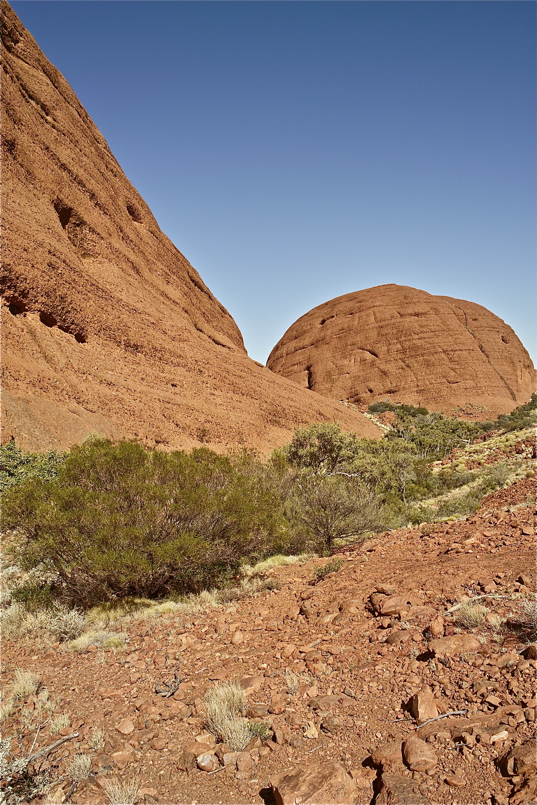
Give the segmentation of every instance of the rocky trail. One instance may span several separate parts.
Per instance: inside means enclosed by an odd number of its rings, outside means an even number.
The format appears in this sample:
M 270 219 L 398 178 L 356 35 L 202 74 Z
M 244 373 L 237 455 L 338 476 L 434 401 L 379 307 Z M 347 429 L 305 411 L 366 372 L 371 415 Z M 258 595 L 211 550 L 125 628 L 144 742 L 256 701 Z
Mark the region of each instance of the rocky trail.
M 128 621 L 119 625 L 128 635 L 127 648 L 116 653 L 91 646 L 83 653 L 66 652 L 59 644 L 48 648 L 3 640 L 3 684 L 10 685 L 17 667 L 36 672 L 69 721 L 59 736 L 25 727 L 24 712 L 35 704 L 32 696 L 4 724 L 4 733 L 22 736 L 18 751 L 35 752 L 62 737 L 69 738 L 41 762 L 58 782 L 41 802 L 107 803 L 103 787 L 110 778 L 138 780 L 138 802 L 155 803 L 444 803 L 514 805 L 536 801 L 535 774 L 536 652 L 519 613 L 535 589 L 534 480 L 527 478 L 488 496 L 477 514 L 462 520 L 393 531 L 339 553 L 342 566 L 319 580 L 314 568 L 329 561 L 320 559 L 270 570 L 271 589 L 187 618 L 165 614 L 153 620 Z M 270 725 L 268 740 L 255 739 L 239 754 L 216 742 L 204 723 L 204 693 L 222 680 L 239 680 L 249 699 L 248 719 Z M 481 625 L 463 629 L 454 619 L 465 596 L 488 608 Z M 91 775 L 74 787 L 63 774 L 77 752 L 91 755 Z M 102 736 L 101 747 L 94 749 L 96 733 Z

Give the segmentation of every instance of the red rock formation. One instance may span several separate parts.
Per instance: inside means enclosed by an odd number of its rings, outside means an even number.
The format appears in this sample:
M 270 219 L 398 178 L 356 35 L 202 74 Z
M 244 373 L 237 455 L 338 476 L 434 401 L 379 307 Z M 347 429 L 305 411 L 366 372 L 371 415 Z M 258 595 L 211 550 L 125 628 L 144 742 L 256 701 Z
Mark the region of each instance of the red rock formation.
M 295 426 L 313 421 L 337 420 L 347 429 L 378 439 L 379 431 L 366 419 L 276 376 L 247 357 L 241 335 L 233 319 L 207 288 L 195 270 L 159 228 L 147 205 L 127 180 L 104 139 L 59 71 L 51 65 L 7 3 L 2 1 L 2 297 L 3 441 L 13 436 L 26 449 L 64 448 L 93 432 L 139 439 L 172 447 L 187 447 L 201 443 L 223 448 L 244 443 L 264 450 L 287 441 Z
M 470 302 L 433 295 L 408 287 L 391 284 L 347 294 L 316 307 L 295 322 L 272 351 L 267 364 L 272 371 L 331 398 L 364 405 L 383 400 L 421 405 L 433 410 L 452 411 L 469 403 L 483 407 L 482 419 L 508 412 L 527 401 L 535 387 L 535 371 L 529 355 L 512 329 L 500 319 L 481 306 Z

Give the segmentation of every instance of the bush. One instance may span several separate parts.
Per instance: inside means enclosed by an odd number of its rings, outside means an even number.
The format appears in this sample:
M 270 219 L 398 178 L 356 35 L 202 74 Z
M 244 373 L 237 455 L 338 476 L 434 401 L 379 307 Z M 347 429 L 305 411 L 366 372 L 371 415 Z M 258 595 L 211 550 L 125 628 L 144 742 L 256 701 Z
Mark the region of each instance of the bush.
M 364 532 L 376 529 L 380 524 L 380 502 L 376 495 L 361 484 L 358 479 L 341 476 L 333 476 L 320 479 L 313 475 L 303 475 L 297 483 L 294 492 L 294 510 L 292 516 L 297 524 L 305 530 L 306 539 L 312 547 L 322 553 L 330 553 L 335 540 L 361 536 Z
M 528 403 L 518 407 L 509 414 L 499 416 L 496 422 L 496 426 L 506 431 L 520 430 L 531 427 L 535 427 L 537 423 L 537 393 L 534 392 L 531 397 Z
M 60 468 L 65 458 L 65 454 L 52 451 L 42 454 L 24 452 L 12 441 L 0 446 L 0 493 L 10 487 L 15 486 L 33 478 L 44 480 L 51 480 L 57 477 Z
M 318 582 L 324 579 L 328 575 L 332 573 L 336 572 L 344 565 L 344 560 L 340 559 L 333 559 L 323 566 L 318 566 L 314 567 L 314 581 Z
M 39 566 L 56 573 L 61 583 L 55 594 L 65 601 L 84 607 L 128 596 L 161 597 L 176 593 L 196 592 L 228 579 L 237 572 L 241 558 L 257 560 L 286 547 L 287 532 L 281 498 L 261 474 L 246 470 L 252 461 L 241 464 L 202 448 L 189 454 L 179 451 L 168 454 L 123 441 L 115 445 L 106 440 L 96 440 L 73 449 L 60 468 L 56 480 L 31 479 L 6 491 L 2 515 L 2 528 L 18 530 L 20 541 L 14 552 L 18 565 L 29 570 Z

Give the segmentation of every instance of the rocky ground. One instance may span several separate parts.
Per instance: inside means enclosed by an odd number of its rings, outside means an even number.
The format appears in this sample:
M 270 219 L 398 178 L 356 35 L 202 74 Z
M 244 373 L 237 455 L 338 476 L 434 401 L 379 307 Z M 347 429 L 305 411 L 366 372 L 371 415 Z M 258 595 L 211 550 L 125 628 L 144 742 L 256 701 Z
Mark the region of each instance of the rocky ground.
M 68 740 L 34 764 L 56 782 L 40 802 L 107 803 L 103 786 L 111 779 L 138 781 L 138 802 L 178 803 L 333 802 L 348 803 L 494 803 L 501 805 L 535 802 L 535 649 L 524 607 L 535 589 L 534 480 L 525 479 L 488 496 L 479 512 L 468 519 L 393 531 L 341 553 L 342 567 L 319 580 L 314 568 L 329 561 L 319 559 L 270 571 L 274 588 L 189 618 L 167 615 L 120 625 L 128 635 L 127 649 L 116 652 L 91 646 L 85 653 L 66 652 L 60 644 L 49 648 L 3 639 L 2 676 L 5 687 L 12 683 L 16 668 L 35 671 L 61 713 L 69 717 L 64 730 L 54 736 L 45 724 L 37 736 L 31 713 L 37 697 L 22 700 L 4 724 L 4 737 L 11 734 L 13 753 L 34 753 L 64 737 Z M 239 679 L 249 699 L 248 718 L 271 726 L 268 740 L 255 739 L 239 754 L 214 741 L 204 722 L 204 693 L 217 682 Z M 483 623 L 464 627 L 457 621 L 458 603 L 477 597 Z M 70 763 L 80 752 L 91 756 L 91 774 L 75 786 L 66 774 Z

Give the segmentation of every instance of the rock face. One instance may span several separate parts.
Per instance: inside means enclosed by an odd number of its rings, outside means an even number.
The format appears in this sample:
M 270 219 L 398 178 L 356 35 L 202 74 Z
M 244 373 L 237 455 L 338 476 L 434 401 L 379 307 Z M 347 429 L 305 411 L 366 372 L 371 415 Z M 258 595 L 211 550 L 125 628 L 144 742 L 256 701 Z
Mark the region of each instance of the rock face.
M 385 400 L 414 404 L 448 413 L 469 403 L 479 404 L 486 409 L 482 418 L 508 412 L 528 401 L 535 388 L 535 371 L 529 355 L 512 329 L 500 319 L 481 306 L 470 302 L 438 296 L 408 287 L 391 284 L 376 287 L 339 297 L 313 309 L 295 322 L 271 352 L 267 365 L 273 372 L 295 381 L 300 385 L 337 400 L 363 405 Z
M 159 228 L 149 208 L 124 175 L 104 139 L 59 71 L 51 65 L 7 3 L 2 1 L 2 235 L 3 441 L 12 437 L 25 449 L 64 448 L 93 432 L 114 437 L 136 438 L 170 447 L 251 445 L 263 450 L 288 441 L 290 432 L 301 423 L 338 420 L 344 428 L 378 439 L 380 432 L 367 420 L 274 375 L 248 358 L 236 323 L 201 280 L 196 271 Z

